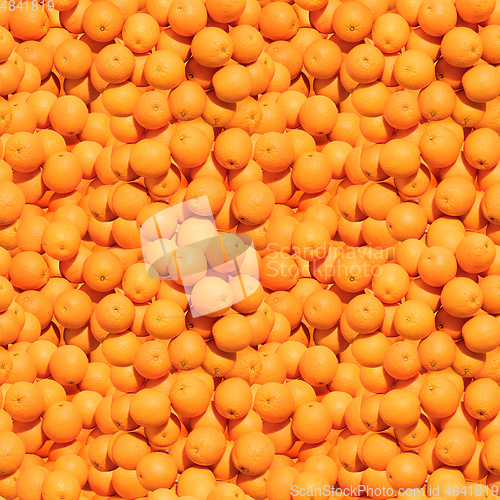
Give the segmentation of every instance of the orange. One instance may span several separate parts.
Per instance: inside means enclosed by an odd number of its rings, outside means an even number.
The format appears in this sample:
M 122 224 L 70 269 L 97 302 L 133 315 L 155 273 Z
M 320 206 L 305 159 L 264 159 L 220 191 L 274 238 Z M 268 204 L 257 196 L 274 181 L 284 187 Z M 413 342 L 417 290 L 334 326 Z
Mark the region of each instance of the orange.
M 110 333 L 119 333 L 123 332 L 132 326 L 135 314 L 135 312 L 133 304 L 128 297 L 117 293 L 111 293 L 111 294 L 104 296 L 99 302 L 94 312 L 95 319 L 100 327 Z
M 40 166 L 44 159 L 44 151 L 41 139 L 36 135 L 25 132 L 17 132 L 8 139 L 4 149 L 4 160 L 10 165 L 13 170 L 25 173 L 34 171 Z
M 419 394 L 419 399 L 423 410 L 429 417 L 438 418 L 444 418 L 450 416 L 455 412 L 459 405 L 461 395 L 454 382 L 445 376 L 437 373 L 434 375 L 428 376 L 421 388 Z
M 96 291 L 103 292 L 107 292 L 113 290 L 121 281 L 124 271 L 124 266 L 117 256 L 108 251 L 93 253 L 85 260 L 82 271 L 85 282 L 89 287 Z
M 425 482 L 427 475 L 426 465 L 423 459 L 419 456 L 415 454 L 406 452 L 397 455 L 391 459 L 387 466 L 386 472 L 388 481 L 393 488 L 411 489 L 412 488 L 422 488 Z
M 285 385 L 280 384 L 276 382 L 267 382 L 260 387 L 255 394 L 253 410 L 266 422 L 273 423 L 279 423 L 284 421 L 290 417 L 294 409 L 294 400 L 291 390 Z
M 461 176 L 451 176 L 442 180 L 437 186 L 435 194 L 435 201 L 437 208 L 447 215 L 455 216 L 459 215 L 463 215 L 469 211 L 474 204 L 476 196 L 474 187 L 471 181 Z
M 446 248 L 438 246 L 433 246 L 424 250 L 420 256 L 417 265 L 418 272 L 423 281 L 429 285 L 435 287 L 441 287 L 455 277 L 457 272 L 457 263 L 455 257 L 451 251 Z
M 404 268 L 396 264 L 390 263 L 383 265 L 376 270 L 372 282 L 372 287 L 376 297 L 380 299 L 382 302 L 392 304 L 400 301 L 402 297 L 406 294 L 410 286 L 410 282 L 408 274 Z
M 2 26 L 1 35 L 2 33 L 2 42 L 1 63 L 8 59 L 15 47 L 15 45 L 13 37 L 10 33 L 6 28 Z
M 466 388 L 464 395 L 464 403 L 467 413 L 477 420 L 481 421 L 493 419 L 498 415 L 499 408 L 497 403 L 498 399 L 494 396 L 498 391 L 498 386 L 493 380 L 486 378 L 483 379 L 475 380 Z
M 253 158 L 265 172 L 278 173 L 287 170 L 291 165 L 294 160 L 293 147 L 292 142 L 288 135 L 277 132 L 270 131 L 263 134 L 258 138 L 254 146 Z
M 22 11 L 15 10 L 10 17 L 10 23 L 11 33 L 16 37 L 22 40 L 38 40 L 46 34 L 49 28 L 48 15 L 44 10 L 30 7 Z
M 377 297 L 366 294 L 361 294 L 351 299 L 344 312 L 346 321 L 350 328 L 354 329 L 358 334 L 367 334 L 372 333 L 379 329 L 382 325 L 385 314 L 383 304 Z
M 295 160 L 292 171 L 292 179 L 295 186 L 304 193 L 314 194 L 319 193 L 328 186 L 332 178 L 329 162 L 326 156 L 319 152 L 304 152 L 298 156 Z
M 215 127 L 215 125 L 226 126 L 235 118 L 237 106 L 233 103 L 225 103 L 216 96 L 214 90 L 210 90 L 207 94 L 207 101 L 205 109 L 202 115 L 203 120 Z M 250 98 L 252 102 L 256 104 L 254 100 Z M 210 82 L 211 80 L 211 75 L 210 76 Z
M 355 88 L 352 94 L 352 103 L 355 109 L 360 115 L 373 117 L 382 114 L 385 102 L 391 94 L 385 85 L 378 80 L 368 84 L 358 84 Z
M 42 179 L 44 183 L 48 188 L 56 193 L 64 194 L 69 193 L 76 188 L 81 181 L 83 176 L 83 169 L 77 157 L 69 152 L 54 152 L 47 157 L 44 164 L 44 168 L 42 174 Z
M 288 40 L 297 33 L 299 26 L 298 17 L 294 9 L 289 4 L 277 5 L 270 5 L 275 2 L 271 2 L 263 7 L 259 21 L 259 27 L 262 35 L 266 38 L 273 40 Z
M 417 347 L 413 344 L 404 340 L 403 342 L 396 342 L 389 347 L 385 352 L 383 360 L 383 365 L 388 374 L 399 380 L 408 380 L 417 375 L 421 368 L 419 357 L 417 353 Z
M 369 9 L 363 3 L 358 2 L 350 4 L 338 6 L 333 13 L 332 22 L 332 27 L 336 35 L 341 39 L 348 42 L 357 42 L 361 41 L 371 32 L 373 24 L 373 16 Z
M 308 458 L 304 463 L 304 471 L 313 471 L 318 472 L 324 475 L 328 480 L 329 484 L 334 485 L 338 476 L 336 464 L 335 464 L 334 460 L 327 456 L 323 455 L 316 455 Z
M 274 205 L 274 196 L 271 190 L 262 181 L 252 181 L 240 187 L 236 192 L 232 200 L 231 205 L 232 212 L 239 221 L 251 225 L 258 225 L 265 221 L 271 213 Z
M 152 16 L 146 13 L 135 13 L 126 19 L 122 29 L 122 36 L 126 46 L 127 46 L 135 53 L 145 53 L 151 50 L 158 42 L 160 35 L 160 27 L 156 19 Z
M 137 478 L 136 470 L 129 470 L 121 468 L 116 468 L 112 473 L 112 484 L 117 493 L 117 494 L 125 496 L 135 496 L 141 495 L 145 496 L 147 494 L 147 490 L 141 486 Z
M 463 89 L 457 93 L 457 101 L 455 109 L 452 115 L 452 119 L 460 125 L 464 126 L 469 123 L 471 127 L 480 123 L 485 116 L 486 108 L 486 103 L 476 103 L 467 98 Z
M 110 442 L 111 447 L 108 452 L 117 466 L 128 470 L 132 470 L 136 468 L 138 463 L 142 457 L 146 456 L 151 451 L 145 437 L 135 432 L 131 432 L 129 433 L 121 433 L 117 434 L 115 440 Z
M 467 348 L 474 352 L 482 353 L 483 352 L 489 352 L 496 348 L 496 338 L 500 335 L 500 331 L 498 328 L 498 321 L 494 321 L 493 316 L 486 314 L 475 316 L 469 320 L 462 326 L 462 334 Z
M 435 445 L 435 453 L 437 458 L 446 465 L 453 466 L 459 466 L 464 465 L 471 459 L 474 454 L 476 446 L 476 442 L 474 436 L 471 431 L 461 426 L 452 426 L 443 430 L 438 434 Z
M 445 488 L 449 487 L 449 491 L 451 492 L 451 488 L 455 485 L 457 485 L 459 489 L 465 487 L 466 481 L 464 476 L 461 471 L 455 468 L 443 465 L 433 472 L 430 476 L 427 485 L 427 492 L 433 491 L 434 488 Z M 437 459 L 436 463 L 440 463 Z M 450 496 L 446 497 L 450 499 Z
M 382 419 L 386 424 L 396 428 L 402 428 L 407 427 L 416 423 L 420 416 L 420 404 L 418 397 L 408 391 L 401 389 L 395 389 L 385 394 L 381 400 L 379 411 Z
M 147 308 L 144 318 L 144 327 L 149 334 L 158 339 L 166 339 L 176 337 L 184 328 L 185 322 L 184 313 L 181 307 L 176 303 L 168 299 L 161 299 L 156 301 Z
M 429 120 L 442 120 L 450 116 L 454 111 L 456 103 L 456 97 L 450 85 L 443 81 L 434 81 L 427 87 L 419 92 L 418 101 L 419 109 L 423 117 Z
M 42 424 L 42 429 L 49 439 L 55 442 L 62 443 L 70 443 L 78 434 L 82 428 L 82 418 L 76 406 L 69 402 L 63 401 L 57 401 L 50 404 L 46 409 L 44 413 L 44 418 Z
M 498 209 L 496 208 L 495 197 L 500 185 L 499 183 L 495 183 L 490 186 L 486 189 L 485 193 L 481 201 L 481 210 L 485 218 L 489 220 L 491 223 L 496 224 L 498 217 Z
M 326 329 L 334 327 L 339 321 L 342 310 L 342 305 L 338 296 L 333 292 L 325 290 L 317 290 L 309 295 L 304 302 L 304 315 L 309 324 L 315 328 Z
M 342 469 L 352 472 L 360 472 L 367 467 L 362 463 L 358 452 L 358 448 L 361 448 L 361 435 L 349 435 L 340 444 L 338 451 L 338 459 L 342 466 Z
M 258 431 L 251 431 L 240 436 L 236 441 L 231 453 L 231 458 L 235 466 L 239 471 L 253 476 L 261 474 L 270 466 L 275 454 L 275 448 L 271 440 L 264 434 Z
M 240 419 L 246 416 L 251 409 L 252 405 L 252 396 L 250 388 L 247 382 L 239 378 L 230 378 L 223 381 L 216 389 L 214 395 L 214 401 L 215 407 L 222 417 L 232 420 Z
M 491 101 L 497 97 L 497 90 L 500 86 L 500 79 L 498 73 L 492 65 L 488 64 L 483 64 L 485 65 L 476 66 L 468 70 L 462 77 L 465 95 L 472 101 L 481 103 Z
M 170 26 L 175 33 L 183 37 L 191 37 L 207 25 L 207 14 L 205 6 L 197 0 L 175 0 L 177 1 L 167 2 L 167 8 L 164 15 L 166 19 L 167 11 Z M 159 21 L 158 17 L 153 16 L 158 21 Z M 164 26 L 162 21 L 162 26 Z
M 109 44 L 101 49 L 93 63 L 93 67 L 97 75 L 105 82 L 112 84 L 122 83 L 131 77 L 133 73 L 135 65 L 135 60 L 132 52 L 127 47 L 116 44 Z
M 106 5 L 93 5 L 85 9 L 82 20 L 82 26 L 86 34 L 93 40 L 100 42 L 111 42 L 121 31 L 125 20 L 123 15 L 119 8 L 110 2 L 106 2 Z
M 500 158 L 497 161 L 497 157 L 499 154 L 499 148 L 500 144 L 498 140 L 498 135 L 489 128 L 483 128 L 474 131 L 470 134 L 469 134 L 464 142 L 464 153 L 467 160 L 473 167 L 479 170 L 488 170 L 496 166 Z
M 158 490 L 165 488 L 170 488 L 174 483 L 177 472 L 177 467 L 174 460 L 166 453 L 158 452 L 154 452 L 142 457 L 138 463 L 136 469 L 137 477 L 141 486 L 152 492 Z M 161 470 L 161 474 L 157 473 Z
M 23 469 L 19 475 L 17 483 L 17 487 L 19 490 L 19 496 L 23 498 L 41 498 L 41 489 L 43 481 L 49 473 L 47 469 L 40 465 L 32 465 L 34 466 Z
M 414 448 L 423 445 L 429 438 L 431 431 L 431 425 L 428 418 L 424 415 L 422 415 L 417 423 L 413 426 L 402 429 L 398 429 L 395 431 L 395 435 L 401 445 L 410 448 Z
M 81 491 L 81 487 L 76 476 L 72 472 L 65 470 L 54 470 L 48 474 L 43 481 L 41 491 L 42 498 L 55 499 L 62 496 L 72 500 L 76 500 L 79 498 Z
M 486 354 L 482 353 L 475 353 L 468 348 L 463 340 L 456 343 L 457 349 L 456 356 L 451 368 L 455 372 L 461 376 L 467 375 L 474 376 L 482 371 L 485 365 L 486 359 Z
M 417 125 L 421 118 L 420 110 L 418 104 L 418 99 L 408 90 L 402 90 L 404 91 L 394 93 L 388 97 L 384 104 L 383 111 L 383 116 L 389 125 L 400 130 L 408 130 Z M 402 147 L 401 138 L 397 137 L 393 140 L 398 141 L 398 145 Z
M 51 257 L 60 261 L 68 260 L 75 256 L 81 243 L 81 239 L 78 230 L 75 225 L 66 221 L 60 220 L 49 223 L 42 233 L 41 243 L 44 251 Z
M 169 93 L 168 100 L 170 111 L 173 117 L 180 120 L 192 120 L 197 118 L 202 115 L 206 106 L 207 98 L 203 89 L 197 82 L 191 81 L 184 81 Z
M 80 290 L 68 289 L 60 294 L 54 302 L 54 314 L 59 323 L 66 328 L 76 329 L 85 326 L 90 319 L 92 312 L 92 302 L 89 296 Z
M 417 14 L 417 21 L 420 25 L 423 31 L 430 36 L 439 37 L 444 35 L 454 27 L 457 21 L 457 13 L 453 3 L 446 0 L 425 0 L 419 3 Z
M 14 420 L 25 423 L 34 421 L 40 416 L 44 409 L 44 400 L 42 391 L 35 385 L 21 381 L 15 383 L 8 388 L 4 398 L 4 409 Z
M 69 455 L 63 455 L 56 459 L 54 463 L 54 470 L 58 470 L 67 471 L 71 473 L 76 476 L 82 488 L 86 484 L 88 477 L 88 472 L 87 465 L 85 461 L 81 456 L 67 454 Z
M 376 19 L 372 28 L 372 36 L 376 46 L 385 53 L 394 53 L 399 51 L 407 42 L 410 35 L 410 30 L 407 21 L 401 16 L 395 13 L 385 13 Z
M 234 2 L 230 1 L 216 2 L 211 0 L 206 3 L 207 13 L 213 20 L 219 23 L 230 23 L 238 20 L 245 10 L 245 1 L 238 1 Z
M 325 79 L 333 78 L 339 71 L 342 60 L 342 54 L 338 45 L 333 41 L 320 38 L 307 45 L 303 55 L 304 61 L 304 66 L 310 75 L 314 77 L 314 78 Z
M 113 116 L 125 117 L 131 115 L 134 111 L 134 107 L 135 103 L 140 96 L 140 92 L 136 86 L 131 82 L 126 81 L 121 83 L 107 85 L 102 94 L 102 103 L 106 111 Z
M 196 312 L 201 315 L 207 315 L 213 317 L 223 316 L 230 308 L 233 302 L 234 297 L 232 289 L 223 279 L 215 276 L 210 276 L 204 278 L 196 283 L 192 290 L 191 297 L 191 302 Z
M 496 457 L 495 448 L 498 442 L 498 433 L 491 436 L 487 439 L 483 448 L 481 452 L 481 460 L 484 466 L 490 473 L 495 472 L 498 468 L 498 458 Z
M 172 415 L 167 424 L 156 428 L 151 428 L 145 429 L 145 434 L 152 445 L 162 447 L 168 447 L 174 444 L 180 436 L 181 432 L 181 423 L 176 415 L 172 414 Z
M 434 63 L 428 54 L 418 49 L 411 49 L 406 51 L 397 58 L 394 67 L 394 77 L 398 84 L 409 90 L 416 90 L 424 88 L 431 83 L 434 78 Z
M 493 241 L 485 235 L 477 234 L 468 234 L 458 245 L 455 254 L 458 263 L 461 269 L 468 273 L 480 273 L 485 271 L 493 264 L 495 257 L 495 253 Z
M 455 27 L 448 31 L 442 39 L 441 48 L 442 56 L 446 62 L 453 66 L 461 68 L 467 68 L 475 64 L 481 57 L 483 49 L 483 43 L 481 37 L 469 27 Z
M 83 380 L 88 368 L 88 359 L 81 349 L 75 346 L 70 345 L 66 345 L 57 350 L 50 359 L 49 368 L 53 378 L 63 386 L 69 386 L 78 384 Z M 71 370 L 67 368 L 71 365 Z
M 48 265 L 41 255 L 35 252 L 30 251 L 26 251 L 18 254 L 13 257 L 11 262 L 10 277 L 12 285 L 23 290 L 37 290 L 46 284 L 49 278 Z
M 11 304 L 14 298 L 14 289 L 11 283 L 7 279 L 2 276 L 0 279 L 0 304 L 1 304 L 0 308 L 1 312 L 7 310 Z
M 418 357 L 423 367 L 431 371 L 440 371 L 449 367 L 454 361 L 456 353 L 456 348 L 451 338 L 446 332 L 434 331 L 429 336 L 422 340 L 420 342 L 418 346 Z
M 92 52 L 89 46 L 80 40 L 70 39 L 61 43 L 54 52 L 54 65 L 57 70 L 64 78 L 75 79 L 81 78 L 87 75 L 92 63 Z
M 208 500 L 216 500 L 230 498 L 236 498 L 243 497 L 245 494 L 241 488 L 235 484 L 229 483 L 223 483 L 221 484 L 217 484 L 210 492 L 207 497 Z
M 130 332 L 126 331 L 123 333 L 109 333 L 104 339 L 102 343 L 102 352 L 103 356 L 107 362 L 114 366 L 119 366 L 123 367 L 128 366 L 134 361 L 134 353 L 140 345 L 140 343 L 135 335 Z
M 446 284 L 442 291 L 441 299 L 443 308 L 451 315 L 460 318 L 467 318 L 472 316 L 481 308 L 483 297 L 481 289 L 476 283 L 469 278 L 463 277 L 456 277 Z
M 249 97 L 252 90 L 252 80 L 250 72 L 247 68 L 239 64 L 225 65 L 215 73 L 212 78 L 213 87 L 216 95 L 221 101 L 229 103 L 236 103 L 242 101 L 246 98 Z
M 302 377 L 305 381 L 314 387 L 319 387 L 329 384 L 334 378 L 337 372 L 338 366 L 338 361 L 334 353 L 326 347 L 322 346 L 313 346 L 302 355 L 299 362 L 299 370 Z
M 173 159 L 179 166 L 187 168 L 192 168 L 201 166 L 207 159 L 210 153 L 210 144 L 209 139 L 205 133 L 199 128 L 193 125 L 187 125 L 180 128 L 179 126 L 172 136 L 169 145 Z
M 203 176 L 203 175 L 191 181 L 186 190 L 184 199 L 189 210 L 198 215 L 204 216 L 219 212 L 224 205 L 226 199 L 227 193 L 222 181 L 212 176 Z M 204 200 L 205 195 L 206 199 Z
M 210 400 L 210 394 L 206 384 L 199 378 L 195 375 L 188 374 L 180 380 L 176 380 L 172 385 L 169 396 L 172 404 L 172 409 L 182 417 L 192 418 L 200 415 L 205 411 L 209 404 Z
M 212 328 L 212 334 L 217 347 L 223 351 L 228 352 L 238 352 L 250 345 L 252 338 L 252 331 L 250 323 L 244 316 L 238 314 L 224 317 L 215 322 Z
M 490 2 L 474 2 L 470 5 L 462 1 L 458 1 L 456 7 L 457 11 L 460 16 L 465 22 L 472 23 L 480 23 L 487 20 L 493 13 L 495 9 L 494 3 Z
M 80 99 L 75 96 L 64 96 L 53 103 L 50 109 L 49 117 L 52 127 L 60 134 L 64 136 L 69 136 L 76 135 L 82 132 L 87 122 L 88 116 L 88 111 L 85 105 Z
M 353 293 L 363 291 L 372 280 L 373 266 L 372 262 L 365 256 L 357 252 L 347 252 L 344 254 L 338 255 L 335 261 L 333 277 L 336 285 L 343 291 Z
M 3 226 L 14 223 L 20 216 L 23 210 L 26 198 L 21 189 L 11 181 L 4 180 L 0 182 L 0 187 L 1 199 L 0 204 L 2 211 L 2 216 L 0 216 L 0 221 Z
M 316 261 L 325 257 L 328 251 L 330 238 L 327 228 L 322 223 L 311 220 L 307 220 L 299 223 L 293 230 L 291 237 L 291 246 L 296 255 L 308 261 Z
M 422 158 L 429 166 L 439 168 L 447 167 L 454 163 L 458 157 L 459 151 L 459 143 L 456 136 L 450 129 L 443 125 L 437 125 L 427 129 L 422 136 L 419 142 L 419 147 Z
M 214 143 L 214 151 L 215 157 L 221 166 L 229 170 L 240 170 L 248 165 L 252 157 L 252 143 L 247 133 L 240 129 L 235 128 L 223 131 L 217 138 Z
M 394 316 L 394 329 L 404 338 L 411 340 L 419 340 L 429 335 L 434 330 L 434 313 L 428 304 L 420 300 L 412 299 L 414 300 L 408 300 L 398 307 Z
M 362 444 L 360 456 L 362 457 L 363 462 L 367 464 L 367 466 L 375 470 L 385 470 L 387 465 L 393 457 L 397 456 L 400 452 L 400 449 L 395 438 L 387 433 L 375 433 L 369 435 Z
M 173 366 L 180 370 L 190 370 L 201 366 L 205 358 L 206 352 L 206 346 L 201 336 L 196 331 L 184 331 L 169 343 L 168 350 L 170 360 Z
M 168 105 L 168 97 L 159 91 L 152 90 L 143 94 L 135 101 L 133 116 L 140 125 L 150 130 L 156 130 L 160 129 L 168 124 L 171 118 L 171 114 Z M 89 122 L 91 119 L 92 112 L 89 116 Z
M 492 298 L 498 285 L 498 280 L 496 276 L 491 275 L 487 276 L 479 282 L 480 287 L 483 292 L 483 302 L 482 309 L 490 314 L 497 314 L 497 307 Z
M 486 25 L 481 31 L 480 36 L 483 42 L 483 53 L 482 58 L 486 61 L 491 64 L 497 64 L 498 55 L 497 57 L 495 46 L 496 47 L 495 35 L 498 31 L 498 27 L 491 25 Z
M 191 49 L 193 57 L 199 64 L 211 68 L 217 68 L 224 65 L 232 56 L 234 44 L 230 36 L 219 27 L 205 27 L 198 31 L 194 36 L 191 45 Z
M 327 135 L 332 131 L 336 124 L 338 117 L 338 110 L 334 103 L 328 98 L 325 96 L 318 95 L 310 97 L 301 105 L 298 116 L 302 128 L 311 135 L 316 136 Z

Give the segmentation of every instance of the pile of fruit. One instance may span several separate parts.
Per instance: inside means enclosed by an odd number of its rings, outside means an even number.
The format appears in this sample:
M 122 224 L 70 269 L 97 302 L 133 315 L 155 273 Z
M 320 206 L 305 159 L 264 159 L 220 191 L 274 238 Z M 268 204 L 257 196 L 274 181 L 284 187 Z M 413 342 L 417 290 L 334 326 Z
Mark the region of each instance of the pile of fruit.
M 4 0 L 0 7 L 0 444 L 0 500 L 340 500 L 344 497 L 481 500 L 500 496 L 500 0 Z

